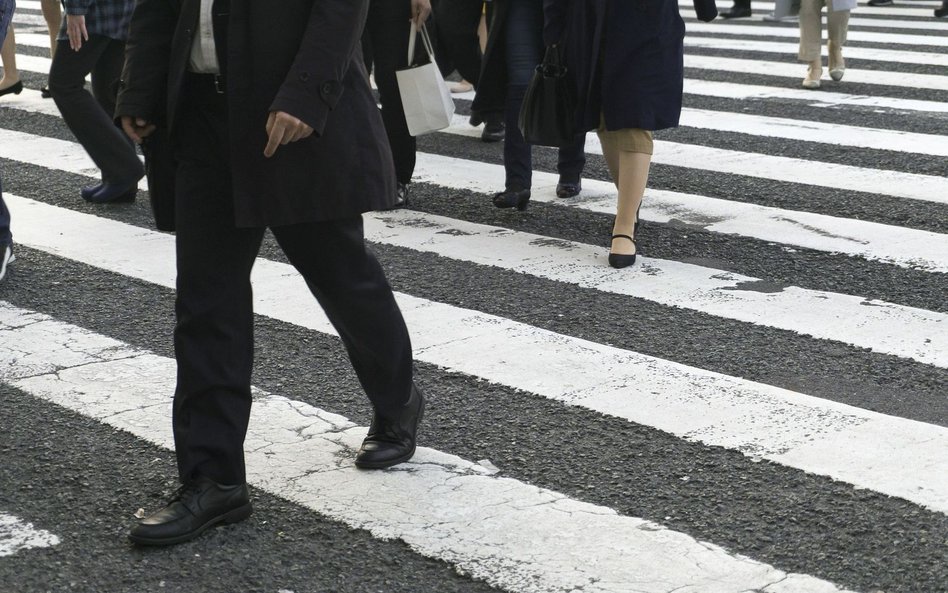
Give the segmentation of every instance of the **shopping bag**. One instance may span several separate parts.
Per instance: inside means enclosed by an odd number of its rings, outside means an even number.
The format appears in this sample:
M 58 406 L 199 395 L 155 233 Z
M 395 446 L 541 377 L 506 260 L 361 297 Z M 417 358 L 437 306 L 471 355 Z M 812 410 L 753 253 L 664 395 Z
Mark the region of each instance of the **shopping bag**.
M 430 62 L 422 65 L 413 64 L 417 32 L 416 26 L 413 21 L 411 25 L 408 53 L 409 68 L 396 71 L 397 83 L 409 133 L 414 137 L 449 127 L 455 110 L 455 106 L 449 90 L 435 62 L 431 41 L 425 26 L 421 26 L 420 35 Z
M 526 142 L 533 144 L 558 147 L 567 145 L 573 142 L 576 136 L 575 117 L 575 88 L 568 76 L 568 72 L 557 46 L 548 46 L 542 63 L 537 66 L 527 89 L 518 118 L 518 126 Z

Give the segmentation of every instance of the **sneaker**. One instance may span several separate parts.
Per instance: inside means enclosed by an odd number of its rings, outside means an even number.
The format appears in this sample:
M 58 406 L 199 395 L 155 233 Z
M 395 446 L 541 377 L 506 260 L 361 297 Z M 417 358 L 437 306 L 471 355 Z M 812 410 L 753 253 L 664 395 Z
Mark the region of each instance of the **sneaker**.
M 15 260 L 11 244 L 7 244 L 2 247 L 2 252 L 0 252 L 0 280 L 4 279 L 7 269 L 7 265 Z

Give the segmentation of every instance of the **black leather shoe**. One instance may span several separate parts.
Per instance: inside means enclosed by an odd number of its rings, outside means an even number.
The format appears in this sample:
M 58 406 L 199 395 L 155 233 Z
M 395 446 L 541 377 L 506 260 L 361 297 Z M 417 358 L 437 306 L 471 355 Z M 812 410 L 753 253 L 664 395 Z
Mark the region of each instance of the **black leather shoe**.
M 945 1 L 940 8 L 936 8 L 934 11 L 934 16 L 937 18 L 943 18 L 948 17 L 948 1 Z
M 199 477 L 182 486 L 171 499 L 166 507 L 143 519 L 130 532 L 129 539 L 136 544 L 156 546 L 177 544 L 193 539 L 212 526 L 222 523 L 236 523 L 249 517 L 252 513 L 252 504 L 249 497 L 249 490 L 246 484 L 228 486 L 219 484 L 205 477 Z
M 582 190 L 581 182 L 576 182 L 574 183 L 558 183 L 556 187 L 556 195 L 560 198 L 569 198 L 577 196 Z
M 409 399 L 395 417 L 386 417 L 376 412 L 370 429 L 355 459 L 355 466 L 364 469 L 380 469 L 389 467 L 409 460 L 415 452 L 417 429 L 424 413 L 425 398 L 413 383 Z
M 631 266 L 635 261 L 637 253 L 629 254 L 616 254 L 610 253 L 608 257 L 609 265 L 616 269 Z M 618 238 L 624 238 L 630 240 L 635 246 L 635 240 L 630 236 L 622 234 L 617 234 L 612 236 L 613 239 Z
M 398 181 L 396 189 L 396 198 L 394 203 L 390 209 L 395 209 L 404 208 L 409 206 L 409 190 L 408 185 Z
M 508 189 L 493 196 L 492 203 L 499 208 L 510 208 L 515 207 L 520 211 L 524 211 L 527 207 L 531 194 L 530 189 L 518 190 L 512 190 Z
M 87 196 L 81 191 L 81 195 L 86 201 L 94 203 L 106 203 L 133 202 L 137 194 L 137 180 L 130 185 L 126 184 L 121 184 L 103 183 L 98 191 Z
M 8 94 L 14 94 L 19 95 L 23 91 L 24 87 L 22 81 L 18 81 L 18 82 L 4 89 L 0 90 L 0 97 Z
M 104 182 L 92 187 L 81 188 L 80 191 L 81 197 L 85 200 L 89 201 L 92 196 L 102 190 L 104 186 Z
M 731 9 L 720 13 L 720 16 L 725 19 L 744 18 L 749 17 L 753 14 L 749 3 L 741 5 L 735 3 L 731 8 Z
M 505 126 L 503 121 L 487 121 L 481 135 L 481 139 L 483 142 L 490 143 L 498 142 L 504 140 L 505 136 Z
M 41 96 L 42 98 L 47 99 L 52 98 L 52 94 L 48 86 L 43 86 L 40 90 Z

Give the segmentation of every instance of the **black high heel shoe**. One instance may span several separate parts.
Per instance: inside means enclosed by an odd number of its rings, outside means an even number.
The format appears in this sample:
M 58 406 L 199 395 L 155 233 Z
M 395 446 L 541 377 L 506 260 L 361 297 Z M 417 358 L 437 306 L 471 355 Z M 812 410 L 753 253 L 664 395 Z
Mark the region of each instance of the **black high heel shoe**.
M 23 91 L 24 87 L 22 81 L 18 81 L 18 82 L 4 89 L 0 90 L 0 97 L 11 93 L 18 95 Z
M 631 266 L 635 261 L 637 253 L 629 254 L 614 254 L 610 252 L 608 259 L 609 265 L 617 269 Z M 619 238 L 625 238 L 629 240 L 637 247 L 635 241 L 632 236 L 621 234 L 612 235 L 612 239 Z
M 510 208 L 515 207 L 520 211 L 525 211 L 531 195 L 530 189 L 522 190 L 507 190 L 494 195 L 491 202 L 498 208 Z

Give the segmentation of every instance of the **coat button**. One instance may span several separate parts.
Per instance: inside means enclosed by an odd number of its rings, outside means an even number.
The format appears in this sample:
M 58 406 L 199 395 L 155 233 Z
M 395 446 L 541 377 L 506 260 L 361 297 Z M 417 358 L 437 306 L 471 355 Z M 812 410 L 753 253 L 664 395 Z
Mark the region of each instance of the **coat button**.
M 334 87 L 332 83 L 327 82 L 322 85 L 322 92 L 328 95 L 333 93 Z
M 299 79 L 304 82 L 306 82 L 309 78 L 309 76 L 308 72 L 303 72 L 299 75 Z

